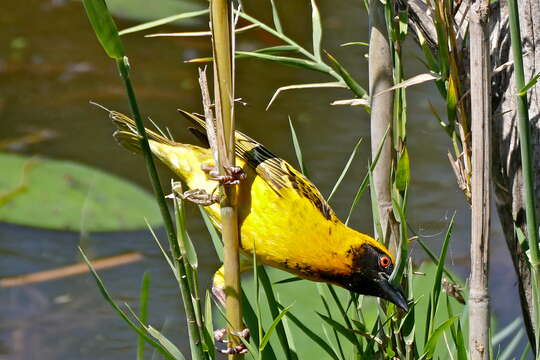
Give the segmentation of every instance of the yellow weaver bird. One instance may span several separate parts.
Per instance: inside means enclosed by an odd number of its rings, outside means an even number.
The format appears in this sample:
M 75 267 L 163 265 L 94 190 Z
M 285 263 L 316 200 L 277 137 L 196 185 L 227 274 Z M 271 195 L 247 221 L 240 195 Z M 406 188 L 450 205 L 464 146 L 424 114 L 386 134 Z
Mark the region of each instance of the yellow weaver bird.
M 389 277 L 394 267 L 394 259 L 385 246 L 369 236 L 352 229 L 341 222 L 315 186 L 304 176 L 284 160 L 273 154 L 261 144 L 236 130 L 235 136 L 236 148 L 236 165 L 244 171 L 245 177 L 238 188 L 238 214 L 240 230 L 241 250 L 248 255 L 255 249 L 257 259 L 262 263 L 287 271 L 305 279 L 334 284 L 356 293 L 378 297 L 391 301 L 406 312 L 408 306 L 402 290 L 390 284 Z M 211 180 L 205 170 L 214 166 L 213 154 L 209 148 L 175 142 L 147 129 L 150 147 L 153 154 L 167 166 L 193 191 L 199 190 L 212 195 L 218 185 L 216 181 Z M 124 115 L 113 111 L 111 117 L 118 129 L 113 135 L 124 148 L 136 153 L 141 153 L 140 139 L 133 121 Z M 199 128 L 189 128 L 202 142 L 206 142 L 205 121 L 193 114 L 181 112 Z M 219 203 L 204 207 L 217 227 L 221 227 Z M 223 272 L 221 268 L 215 275 L 214 286 L 222 286 Z

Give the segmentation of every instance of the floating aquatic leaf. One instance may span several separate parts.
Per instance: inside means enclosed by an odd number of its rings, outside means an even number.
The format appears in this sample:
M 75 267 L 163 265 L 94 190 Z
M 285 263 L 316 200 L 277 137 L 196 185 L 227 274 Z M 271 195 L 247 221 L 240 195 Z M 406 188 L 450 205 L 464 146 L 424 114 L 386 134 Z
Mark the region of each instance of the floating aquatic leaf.
M 0 166 L 3 170 L 0 179 L 0 221 L 23 225 L 61 230 L 82 231 L 111 231 L 140 229 L 145 227 L 144 217 L 153 225 L 161 224 L 159 211 L 152 197 L 146 192 L 133 184 L 99 170 L 71 162 L 39 158 L 32 158 L 11 154 L 0 154 Z M 29 162 L 34 166 L 28 167 Z

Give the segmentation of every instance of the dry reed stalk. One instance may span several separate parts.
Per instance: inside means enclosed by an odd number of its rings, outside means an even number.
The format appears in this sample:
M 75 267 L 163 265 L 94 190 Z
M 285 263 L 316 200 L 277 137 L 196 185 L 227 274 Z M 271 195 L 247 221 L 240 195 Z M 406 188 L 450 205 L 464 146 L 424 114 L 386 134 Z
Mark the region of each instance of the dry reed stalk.
M 469 324 L 474 324 L 474 330 L 469 329 L 469 348 L 471 360 L 487 360 L 489 356 L 489 327 L 490 317 L 488 283 L 489 263 L 490 212 L 491 180 L 491 97 L 490 93 L 491 83 L 491 74 L 488 21 L 489 0 L 476 0 L 472 5 L 470 13 L 470 65 L 472 141 L 472 177 L 471 182 L 472 190 L 471 235 L 471 266 L 469 304 Z

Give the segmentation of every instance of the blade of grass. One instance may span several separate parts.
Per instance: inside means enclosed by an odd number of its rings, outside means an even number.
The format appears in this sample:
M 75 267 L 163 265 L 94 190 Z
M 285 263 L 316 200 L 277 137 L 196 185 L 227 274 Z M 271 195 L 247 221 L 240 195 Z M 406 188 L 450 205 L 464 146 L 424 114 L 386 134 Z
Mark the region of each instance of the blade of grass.
M 271 282 L 267 272 L 263 265 L 261 266 L 258 272 L 258 278 L 263 287 L 264 292 L 268 302 L 268 306 L 270 311 L 271 316 L 275 319 L 279 316 L 280 312 L 279 306 L 274 294 L 274 290 Z M 275 325 L 277 326 L 276 330 L 282 349 L 286 355 L 286 359 L 292 360 L 293 356 L 291 352 L 288 340 L 283 323 L 279 322 Z
M 303 333 L 317 345 L 327 354 L 334 360 L 339 360 L 339 358 L 330 345 L 326 342 L 322 338 L 309 328 L 299 319 L 295 315 L 290 312 L 286 313 L 286 318 L 291 320 Z
M 432 305 L 431 312 L 429 315 L 430 319 L 429 328 L 429 336 L 431 336 L 433 332 L 433 325 L 438 306 L 440 291 L 441 293 L 442 281 L 442 277 L 444 265 L 448 248 L 453 230 L 454 225 L 455 213 L 454 213 L 451 219 L 446 233 L 444 239 L 436 270 L 433 286 L 431 293 Z
M 294 276 L 292 277 L 286 278 L 282 280 L 277 281 L 273 283 L 274 285 L 283 284 L 287 283 L 300 281 L 305 280 L 296 276 Z
M 148 326 L 144 324 L 134 311 L 127 303 L 126 303 L 124 304 L 132 316 L 136 319 L 140 326 L 144 329 L 153 337 L 178 360 L 185 360 L 184 356 L 177 347 L 177 346 L 172 343 L 168 338 L 164 336 L 161 332 L 149 325 Z
M 309 177 L 309 174 L 304 162 L 303 157 L 302 150 L 300 146 L 298 138 L 294 127 L 292 121 L 292 120 L 289 116 L 289 123 L 291 134 L 292 139 L 295 152 L 301 171 L 304 176 Z
M 404 191 L 405 197 L 401 206 L 397 200 L 400 196 L 396 189 L 393 191 L 392 202 L 394 211 L 398 214 L 399 218 L 400 234 L 400 238 L 397 258 L 396 261 L 396 265 L 390 277 L 389 282 L 397 286 L 400 284 L 407 265 L 408 253 L 408 249 L 407 218 L 404 207 L 405 207 L 407 202 L 406 200 L 407 188 L 405 188 Z
M 522 340 L 525 334 L 525 333 L 524 329 L 520 329 L 514 336 L 510 342 L 511 343 L 507 344 L 504 348 L 504 351 L 500 354 L 499 359 L 502 360 L 509 360 L 513 358 L 513 355 L 518 346 Z
M 420 360 L 427 359 L 431 359 L 435 351 L 437 343 L 444 332 L 458 317 L 453 317 L 448 319 L 444 322 L 438 327 L 434 330 L 424 348 L 424 352 L 420 359 Z
M 524 360 L 528 359 L 528 356 L 531 349 L 531 345 L 529 344 L 527 344 L 520 358 L 520 360 Z
M 83 250 L 79 247 L 79 251 L 84 260 L 88 267 L 101 293 L 104 298 L 109 304 L 117 313 L 138 335 L 143 337 L 146 341 L 164 356 L 169 360 L 176 360 L 174 356 L 166 349 L 162 345 L 155 341 L 146 333 L 145 329 L 142 329 L 133 322 L 128 317 L 120 308 L 112 298 L 101 279 L 86 256 Z
M 149 34 L 144 36 L 145 38 L 164 37 L 202 37 L 211 36 L 211 31 L 210 30 L 206 31 L 195 31 L 185 32 L 163 33 L 159 33 Z M 235 34 L 240 34 L 246 32 L 255 28 L 259 28 L 257 24 L 250 24 L 250 25 L 238 28 L 235 29 Z
M 213 319 L 212 302 L 210 292 L 206 290 L 205 303 L 205 309 L 204 324 L 205 328 L 204 331 L 205 343 L 207 347 L 206 351 L 207 351 L 211 360 L 215 359 L 215 340 L 213 334 L 214 328 L 213 323 Z
M 139 317 L 142 323 L 146 324 L 148 320 L 148 301 L 149 293 L 150 277 L 149 273 L 145 272 L 143 276 L 139 298 Z M 137 348 L 137 360 L 143 360 L 145 345 L 145 341 L 144 336 L 138 335 Z
M 324 73 L 328 73 L 328 68 L 324 64 L 304 59 L 290 57 L 284 56 L 273 55 L 264 53 L 256 52 L 241 51 L 237 51 L 236 54 L 259 59 L 275 62 L 294 67 L 302 68 L 315 71 Z
M 361 137 L 359 140 L 353 149 L 353 150 L 344 168 L 334 186 L 331 192 L 327 198 L 327 202 L 329 202 L 332 197 L 341 184 L 351 165 L 358 151 L 359 147 L 363 140 Z
M 277 89 L 274 93 L 265 110 L 268 110 L 275 100 L 279 94 L 284 91 L 302 89 L 325 88 L 343 88 L 347 87 L 340 82 L 327 82 L 323 83 L 318 83 L 298 84 L 283 86 Z
M 204 209 L 205 208 L 199 205 L 199 209 L 205 225 L 209 233 L 218 257 L 221 262 L 223 261 L 223 245 L 221 237 L 216 229 L 213 224 L 208 214 Z
M 372 168 L 369 165 L 368 167 L 369 185 L 372 211 L 373 223 L 374 221 L 375 234 L 385 234 L 382 232 L 381 219 L 381 215 L 379 211 L 379 207 L 378 198 L 376 193 L 376 189 L 373 178 Z M 377 240 L 382 243 L 386 243 L 384 238 L 378 238 Z
M 258 274 L 258 268 L 259 268 L 257 259 L 256 254 L 256 247 L 254 242 L 253 245 L 252 258 L 253 266 L 253 270 L 254 292 L 254 297 L 257 319 L 257 327 L 259 336 L 258 337 L 259 349 L 259 353 L 262 357 L 261 343 L 263 336 L 262 315 L 260 303 L 260 284 Z
M 424 242 L 424 241 L 419 238 L 418 237 L 415 241 L 420 245 L 425 252 L 430 258 L 432 262 L 436 265 L 440 264 L 439 263 L 439 259 L 433 252 Z M 444 272 L 445 274 L 451 282 L 456 283 L 457 283 L 450 272 L 444 266 Z
M 344 336 L 353 344 L 357 344 L 358 340 L 352 329 L 346 327 L 329 317 L 324 315 L 317 312 L 317 315 L 334 329 Z
M 532 295 L 532 323 L 537 330 L 540 325 L 540 294 L 539 290 L 540 274 L 540 251 L 538 243 L 538 224 L 536 210 L 536 197 L 534 187 L 534 165 L 533 161 L 530 128 L 530 123 L 527 96 L 516 96 L 517 113 L 518 117 L 518 128 L 522 167 L 523 191 L 526 218 L 527 238 L 530 250 L 531 279 Z M 508 3 L 511 42 L 514 64 L 514 80 L 516 89 L 525 89 L 525 84 L 523 61 L 522 44 L 519 19 L 519 10 L 517 0 L 509 0 Z M 540 358 L 540 331 L 535 330 L 535 339 L 536 359 Z
M 272 14 L 274 26 L 277 32 L 279 33 L 283 33 L 282 27 L 277 8 L 275 4 L 275 0 L 270 0 L 271 5 L 272 9 Z
M 328 302 L 324 293 L 324 287 L 322 283 L 317 283 L 316 285 L 322 303 L 327 314 L 328 318 L 332 319 L 332 312 L 330 309 Z M 345 359 L 345 357 L 338 330 L 332 328 L 332 329 L 334 335 L 341 359 Z M 332 344 L 329 335 L 326 330 L 326 327 L 322 324 L 324 332 L 329 344 Z M 333 350 L 338 353 L 335 348 Z
M 298 48 L 290 45 L 280 45 L 264 48 L 258 49 L 252 52 L 258 53 L 274 55 L 278 54 L 291 53 L 298 53 Z M 183 61 L 186 63 L 205 63 L 213 61 L 213 57 L 201 57 L 199 58 L 194 58 Z M 248 55 L 240 54 L 237 50 L 235 53 L 235 59 L 239 59 L 252 58 Z
M 316 58 L 320 62 L 321 60 L 321 50 L 322 28 L 320 14 L 317 6 L 315 0 L 311 0 L 312 14 L 312 34 L 313 48 L 313 52 Z
M 150 231 L 152 236 L 159 248 L 167 262 L 173 273 L 178 283 L 179 281 L 180 283 L 180 276 L 175 266 L 171 260 L 169 256 L 161 244 L 151 226 L 145 218 L 145 221 L 149 230 Z
M 467 353 L 467 349 L 465 345 L 464 338 L 462 332 L 460 319 L 458 319 L 457 324 L 453 323 L 450 327 L 451 334 L 453 343 L 457 351 L 457 360 L 467 360 L 468 358 Z M 447 294 L 445 297 L 446 303 L 447 317 L 450 318 L 454 316 L 451 306 L 450 302 L 450 298 Z
M 339 349 L 340 353 L 340 359 L 342 360 L 346 360 L 343 353 L 343 350 L 339 341 L 338 339 L 337 343 L 338 349 L 336 349 L 336 347 L 332 342 L 329 334 L 328 327 L 324 322 L 320 324 L 323 331 L 323 333 L 326 339 L 328 344 L 331 346 L 333 351 L 337 354 Z M 337 332 L 338 331 L 333 329 L 334 334 L 336 337 Z
M 491 341 L 493 346 L 495 346 L 502 342 L 503 340 L 515 332 L 522 324 L 522 321 L 519 317 L 517 318 L 495 334 L 492 338 Z
M 332 285 L 328 284 L 326 284 L 329 291 L 334 302 L 338 308 L 339 311 L 344 321 L 346 326 L 350 329 L 354 328 L 353 327 L 348 315 Z M 355 336 L 355 340 L 353 343 L 359 350 L 361 346 L 361 345 L 357 337 Z
M 148 22 L 143 23 L 135 26 L 124 29 L 119 32 L 119 35 L 124 35 L 149 29 L 163 25 L 183 19 L 191 18 L 208 14 L 209 10 L 206 9 L 202 10 L 182 13 L 163 18 Z
M 261 352 L 264 349 L 270 339 L 270 338 L 276 327 L 281 321 L 281 320 L 286 313 L 292 308 L 292 304 L 282 310 L 280 314 L 273 321 L 271 325 L 268 329 L 259 346 Z
M 349 88 L 357 97 L 366 99 L 369 97 L 367 91 L 362 87 L 354 80 L 350 74 L 342 65 L 338 60 L 329 53 L 325 51 L 325 53 L 328 58 L 333 66 L 333 67 L 339 76 L 339 78 L 345 82 Z
M 281 323 L 283 326 L 285 334 L 285 339 L 286 339 L 289 346 L 288 352 L 290 353 L 290 358 L 293 360 L 299 360 L 298 358 L 296 344 L 294 340 L 294 336 L 291 330 L 290 323 L 289 325 L 289 320 L 287 317 L 283 317 Z M 276 302 L 280 301 L 279 300 L 279 295 L 276 291 L 276 295 L 277 297 Z M 279 303 L 278 305 L 277 303 L 278 307 L 279 309 Z
M 261 28 L 263 30 L 276 37 L 280 39 L 286 43 L 297 48 L 304 56 L 311 60 L 316 61 L 316 57 L 308 51 L 300 46 L 300 45 L 291 39 L 281 32 L 275 30 L 269 26 L 244 12 L 239 12 L 239 16 L 248 21 L 252 23 L 258 24 Z M 323 64 L 328 70 L 331 68 L 324 64 Z
M 373 162 L 369 165 L 368 170 L 365 176 L 356 193 L 350 208 L 345 224 L 348 225 L 349 222 L 352 215 L 352 213 L 360 200 L 368 184 L 369 180 L 369 173 L 373 170 L 377 163 L 384 144 L 388 135 L 389 131 L 389 126 L 386 130 L 381 142 L 379 145 L 378 149 Z
M 540 78 L 540 73 L 535 74 L 530 80 L 516 95 L 521 97 L 526 95 L 529 89 L 531 89 L 537 83 Z
M 174 206 L 174 211 L 176 222 L 177 238 L 180 249 L 182 260 L 186 269 L 186 274 L 190 282 L 190 293 L 193 293 L 199 289 L 193 289 L 193 271 L 197 266 L 198 262 L 196 252 L 187 232 L 185 224 L 185 213 L 183 203 L 183 201 L 177 197 L 175 197 L 173 202 Z
M 124 57 L 124 51 L 122 43 L 120 40 L 116 26 L 112 18 L 109 13 L 107 6 L 104 0 L 83 0 L 83 4 L 88 18 L 101 45 L 109 57 L 113 59 L 119 60 Z
M 147 329 L 150 334 L 155 338 L 156 338 L 161 345 L 166 349 L 178 360 L 185 360 L 185 358 L 178 348 L 167 338 L 156 329 L 148 325 Z
M 359 46 L 363 46 L 367 47 L 370 45 L 366 42 L 348 42 L 340 45 L 342 47 L 350 46 L 354 45 Z

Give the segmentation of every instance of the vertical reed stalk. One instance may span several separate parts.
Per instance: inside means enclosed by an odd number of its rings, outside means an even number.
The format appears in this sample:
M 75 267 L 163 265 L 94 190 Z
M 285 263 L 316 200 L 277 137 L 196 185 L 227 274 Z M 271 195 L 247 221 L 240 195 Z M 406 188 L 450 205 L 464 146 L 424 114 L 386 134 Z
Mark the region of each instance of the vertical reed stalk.
M 532 275 L 533 317 L 532 321 L 535 333 L 535 344 L 531 344 L 536 351 L 536 359 L 540 359 L 540 333 L 539 329 L 540 321 L 540 297 L 538 291 L 540 287 L 540 257 L 538 243 L 538 228 L 536 214 L 533 174 L 532 151 L 530 132 L 530 126 L 526 93 L 521 93 L 525 85 L 521 36 L 518 7 L 517 0 L 508 0 L 512 51 L 513 55 L 516 98 L 518 122 L 518 128 L 520 141 L 521 159 L 527 228 L 527 236 L 530 253 L 531 271 Z
M 369 88 L 371 107 L 371 137 L 372 161 L 374 161 L 379 147 L 384 140 L 387 129 L 392 133 L 393 116 L 392 111 L 394 104 L 392 90 L 379 94 L 380 92 L 393 86 L 393 65 L 384 12 L 384 5 L 378 0 L 370 0 L 369 7 L 370 34 L 369 39 Z M 385 141 L 383 145 L 376 165 L 373 171 L 373 176 L 375 191 L 378 203 L 382 232 L 376 236 L 383 241 L 389 239 L 390 249 L 395 255 L 397 249 L 397 240 L 390 230 L 392 211 L 392 201 L 390 184 L 392 163 L 392 141 Z
M 148 142 L 148 138 L 140 112 L 136 96 L 129 74 L 130 68 L 127 56 L 125 56 L 122 44 L 115 24 L 104 0 L 84 0 L 83 2 L 87 15 L 98 40 L 109 57 L 115 60 L 121 77 L 124 83 L 126 93 L 133 118 L 136 124 L 137 130 L 141 137 L 141 146 L 145 161 L 147 170 L 152 186 L 154 194 L 162 216 L 170 248 L 173 255 L 174 263 L 180 279 L 179 284 L 186 314 L 192 358 L 198 360 L 204 358 L 201 339 L 201 334 L 197 325 L 195 311 L 191 298 L 190 289 L 186 275 L 186 271 L 170 213 L 166 203 L 156 168 Z
M 473 324 L 469 331 L 469 348 L 471 360 L 487 360 L 489 356 L 489 327 L 490 317 L 488 284 L 489 262 L 490 212 L 491 138 L 491 97 L 490 93 L 491 83 L 491 67 L 490 62 L 488 21 L 489 15 L 489 0 L 476 0 L 472 5 L 470 12 L 470 67 L 472 142 L 472 177 L 471 182 L 472 190 L 471 235 L 471 266 L 469 304 L 469 324 Z
M 214 90 L 215 94 L 218 159 L 217 165 L 220 175 L 227 175 L 227 169 L 235 165 L 234 125 L 234 81 L 233 77 L 234 67 L 233 49 L 234 45 L 232 26 L 232 13 L 231 8 L 232 4 L 230 0 L 212 0 L 210 6 L 214 67 Z M 228 323 L 229 347 L 239 345 L 240 341 L 236 336 L 232 335 L 232 331 L 238 332 L 243 328 L 242 319 L 240 288 L 239 245 L 239 236 L 237 214 L 237 197 L 235 185 L 223 185 L 221 208 L 222 234 L 224 245 L 224 268 L 225 278 L 226 314 Z M 229 355 L 229 359 L 239 359 L 241 355 Z
M 170 248 L 173 254 L 174 264 L 179 274 L 181 294 L 184 305 L 188 327 L 190 346 L 193 359 L 204 359 L 204 356 L 201 345 L 201 335 L 197 325 L 195 311 L 191 297 L 190 289 L 186 275 L 186 270 L 170 213 L 168 209 L 149 145 L 147 136 L 138 105 L 133 87 L 129 75 L 129 66 L 127 62 L 127 57 L 116 60 L 119 71 L 124 83 L 133 118 L 136 124 L 138 133 L 141 135 L 141 145 L 147 169 L 158 205 L 162 216 Z

